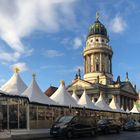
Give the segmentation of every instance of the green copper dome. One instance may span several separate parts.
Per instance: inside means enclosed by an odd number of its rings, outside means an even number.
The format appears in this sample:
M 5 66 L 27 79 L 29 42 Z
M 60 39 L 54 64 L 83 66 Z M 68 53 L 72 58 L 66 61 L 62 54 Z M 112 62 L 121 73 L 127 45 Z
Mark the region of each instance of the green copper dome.
M 108 38 L 107 31 L 105 27 L 99 20 L 99 14 L 100 13 L 96 12 L 96 20 L 92 26 L 90 27 L 89 32 L 87 37 L 94 35 L 101 35 L 107 38 Z
M 94 35 L 102 35 L 108 38 L 107 31 L 104 25 L 97 19 L 94 23 L 90 28 L 89 30 L 88 37 Z

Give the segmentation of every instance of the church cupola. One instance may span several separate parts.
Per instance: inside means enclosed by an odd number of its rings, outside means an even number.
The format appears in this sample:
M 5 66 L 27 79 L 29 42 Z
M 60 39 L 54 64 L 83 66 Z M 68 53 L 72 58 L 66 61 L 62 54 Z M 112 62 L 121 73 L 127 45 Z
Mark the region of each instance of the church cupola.
M 91 26 L 88 33 L 86 42 L 86 46 L 83 52 L 84 62 L 84 80 L 94 83 L 97 81 L 97 77 L 99 77 L 99 83 L 105 84 L 111 84 L 113 80 L 112 71 L 112 57 L 113 53 L 112 49 L 109 45 L 109 39 L 106 28 L 105 27 L 99 20 L 99 13 L 96 13 L 96 20 L 92 26 L 91 24 Z
M 98 35 L 108 38 L 107 31 L 105 27 L 99 20 L 99 13 L 96 13 L 96 20 L 93 25 L 90 26 L 88 36 L 87 37 L 93 36 L 94 35 Z

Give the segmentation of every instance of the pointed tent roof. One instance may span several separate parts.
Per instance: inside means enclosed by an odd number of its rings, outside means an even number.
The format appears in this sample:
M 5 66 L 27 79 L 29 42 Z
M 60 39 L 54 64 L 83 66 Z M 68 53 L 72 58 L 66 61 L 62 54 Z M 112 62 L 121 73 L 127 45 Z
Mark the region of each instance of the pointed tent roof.
M 119 112 L 123 112 L 122 111 L 119 106 L 116 102 L 116 98 L 117 97 L 113 96 L 111 101 L 109 105 L 110 108 L 114 110 L 113 111 Z
M 95 105 L 94 97 L 92 100 L 92 104 L 93 102 Z
M 34 102 L 43 104 L 52 105 L 57 105 L 57 104 L 44 94 L 39 87 L 37 83 L 35 78 L 35 74 L 33 74 L 33 78 L 31 83 L 28 87 L 22 94 L 22 96 L 25 96 L 29 98 L 30 102 Z
M 121 111 L 125 113 L 125 111 L 122 105 L 121 110 Z
M 140 113 L 138 110 L 137 105 L 136 107 L 136 103 L 134 103 L 132 110 L 129 112 L 134 113 Z
M 81 97 L 78 102 L 78 104 L 83 106 L 87 108 L 93 109 L 100 110 L 99 107 L 95 106 L 90 99 L 86 93 L 86 91 L 85 89 Z
M 78 103 L 79 99 L 79 98 L 76 94 L 74 89 L 73 92 L 72 96 Z
M 127 106 L 126 113 L 130 113 L 130 112 L 128 108 Z
M 23 93 L 27 87 L 26 85 L 21 78 L 19 74 L 19 69 L 17 68 L 14 69 L 14 74 L 13 75 L 0 89 L 1 90 L 5 92 L 10 95 L 21 95 L 22 91 Z
M 55 101 L 55 102 L 61 104 L 59 105 L 67 106 L 78 107 L 78 106 L 77 102 L 73 99 L 69 92 L 66 90 L 64 81 L 61 81 L 61 83 L 59 87 L 56 91 L 50 98 Z
M 112 111 L 112 109 L 108 106 L 106 102 L 104 101 L 102 92 L 101 91 L 100 96 L 95 104 L 97 106 L 103 110 L 106 111 Z

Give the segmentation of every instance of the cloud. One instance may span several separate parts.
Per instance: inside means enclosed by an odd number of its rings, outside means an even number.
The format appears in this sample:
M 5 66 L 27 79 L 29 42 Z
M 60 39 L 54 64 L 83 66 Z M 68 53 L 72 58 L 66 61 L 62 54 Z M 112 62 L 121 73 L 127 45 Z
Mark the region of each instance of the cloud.
M 75 39 L 74 37 L 73 44 L 74 42 L 73 46 L 74 44 L 74 49 L 79 49 L 82 45 L 82 39 L 78 37 L 76 37 Z
M 17 68 L 15 67 L 19 68 L 20 72 L 23 72 L 29 70 L 29 69 L 26 63 L 22 62 L 20 62 L 15 64 L 14 64 L 10 66 L 12 69 Z
M 64 55 L 62 52 L 55 50 L 46 50 L 44 54 L 45 56 L 51 58 L 56 57 L 60 57 Z
M 0 51 L 0 60 L 8 62 L 14 62 L 18 60 L 21 55 L 20 53 L 16 52 L 11 52 L 11 53 L 4 51 Z
M 9 0 L 1 0 L 0 3 L 0 38 L 11 48 L 10 51 L 12 52 L 2 52 L 2 54 L 4 53 L 8 55 L 14 54 L 16 53 L 20 53 L 19 57 L 17 57 L 17 59 L 21 59 L 19 58 L 24 55 L 28 51 L 28 47 L 23 44 L 22 39 L 31 35 L 34 31 L 39 30 L 37 31 L 52 32 L 58 32 L 61 26 L 65 27 L 74 24 L 75 18 L 75 16 L 73 10 L 73 3 L 77 0 L 50 0 L 52 1 L 46 0 L 32 0 L 34 1 L 27 0 L 23 1 L 17 0 L 13 0 L 12 2 Z M 3 60 L 7 61 L 7 58 Z M 65 24 L 68 23 L 70 24 Z
M 117 16 L 113 18 L 110 24 L 110 28 L 112 32 L 119 33 L 123 32 L 126 28 L 127 26 L 127 25 L 123 18 L 119 16 Z

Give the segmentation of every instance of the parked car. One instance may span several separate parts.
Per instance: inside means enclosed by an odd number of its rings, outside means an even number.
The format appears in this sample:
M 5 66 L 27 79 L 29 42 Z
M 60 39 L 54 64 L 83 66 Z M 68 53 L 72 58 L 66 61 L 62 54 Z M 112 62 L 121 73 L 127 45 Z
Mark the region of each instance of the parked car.
M 140 123 L 138 121 L 134 120 L 130 120 L 124 124 L 123 127 L 124 130 L 140 130 Z
M 66 136 L 68 138 L 72 138 L 74 136 L 82 135 L 86 134 L 90 134 L 91 136 L 95 135 L 96 131 L 96 121 L 94 117 L 76 116 L 63 116 L 61 117 L 53 124 L 51 129 L 50 130 L 50 134 L 55 137 Z
M 115 120 L 111 119 L 102 119 L 98 121 L 97 124 L 97 128 L 98 132 L 104 132 L 102 133 L 107 134 L 114 131 L 118 133 L 120 133 L 121 128 L 121 124 Z

